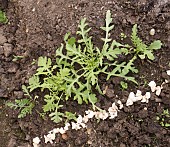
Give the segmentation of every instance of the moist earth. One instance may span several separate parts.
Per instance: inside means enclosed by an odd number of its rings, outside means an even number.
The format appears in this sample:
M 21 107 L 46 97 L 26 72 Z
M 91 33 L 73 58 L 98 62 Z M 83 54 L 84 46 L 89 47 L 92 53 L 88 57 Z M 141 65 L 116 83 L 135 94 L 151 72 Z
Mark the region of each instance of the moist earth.
M 8 100 L 13 101 L 24 97 L 21 86 L 28 83 L 28 79 L 35 73 L 37 67 L 31 63 L 39 58 L 39 56 L 55 57 L 55 51 L 63 41 L 65 33 L 70 32 L 75 36 L 80 19 L 86 17 L 91 29 L 91 36 L 93 36 L 93 41 L 96 46 L 101 47 L 101 39 L 104 35 L 100 28 L 105 25 L 105 14 L 107 10 L 111 10 L 113 19 L 114 29 L 111 35 L 112 38 L 120 41 L 120 32 L 130 37 L 131 29 L 134 24 L 138 24 L 139 35 L 147 44 L 158 39 L 162 41 L 163 47 L 154 53 L 155 57 L 155 61 L 143 60 L 137 60 L 135 66 L 139 69 L 139 73 L 134 76 L 139 84 L 135 85 L 129 82 L 127 90 L 123 90 L 118 86 L 120 79 L 113 77 L 109 81 L 105 81 L 103 76 L 99 77 L 100 85 L 102 88 L 108 87 L 105 95 L 98 95 L 98 101 L 97 105 L 106 110 L 115 100 L 120 99 L 125 105 L 129 92 L 139 90 L 145 92 L 149 90 L 147 83 L 153 80 L 159 85 L 166 79 L 170 80 L 166 73 L 167 70 L 170 69 L 170 18 L 170 2 L 167 0 L 136 0 L 132 1 L 116 0 L 52 0 L 45 1 L 41 0 L 12 0 L 8 2 L 7 0 L 0 0 L 0 6 L 6 13 L 9 21 L 8 24 L 0 24 L 0 116 L 0 143 L 2 147 L 31 147 L 33 138 L 37 136 L 42 136 L 52 129 L 62 125 L 52 123 L 49 118 L 42 119 L 34 109 L 33 114 L 21 119 L 17 118 L 18 111 L 9 108 L 4 105 Z M 41 143 L 41 147 L 80 147 L 136 147 L 151 146 L 168 147 L 170 143 L 170 131 L 169 127 L 163 127 L 156 118 L 161 115 L 163 111 L 168 109 L 170 113 L 170 83 L 166 83 L 163 87 L 161 95 L 157 96 L 153 94 L 151 99 L 148 104 L 137 102 L 133 106 L 129 107 L 124 106 L 123 110 L 119 112 L 118 116 L 113 120 L 98 121 L 92 120 L 87 124 L 88 128 L 84 130 L 82 129 L 78 131 L 72 130 L 68 131 L 65 137 L 58 134 L 54 144 L 49 144 Z M 84 104 L 80 106 L 75 102 L 66 102 L 66 106 L 64 110 L 75 112 L 83 115 L 83 112 L 92 107 Z M 154 28 L 156 31 L 154 36 L 150 35 L 149 31 Z M 14 56 L 23 56 L 21 60 L 14 61 Z M 36 109 L 41 110 L 41 105 L 37 105 Z M 123 41 L 129 43 L 128 38 Z M 166 122 L 170 122 L 169 118 L 166 118 Z M 42 95 L 38 90 L 37 95 Z

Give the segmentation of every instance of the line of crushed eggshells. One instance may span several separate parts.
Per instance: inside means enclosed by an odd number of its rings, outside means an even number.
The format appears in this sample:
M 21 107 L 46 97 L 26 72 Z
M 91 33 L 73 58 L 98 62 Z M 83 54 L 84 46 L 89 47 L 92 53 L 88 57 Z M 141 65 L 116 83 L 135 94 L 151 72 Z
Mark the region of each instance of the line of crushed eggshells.
M 102 112 L 98 111 L 94 112 L 95 111 L 89 110 L 85 111 L 85 115 L 83 117 L 80 115 L 78 116 L 77 121 L 77 122 L 66 123 L 64 127 L 58 128 L 54 128 L 53 130 L 49 131 L 47 135 L 44 135 L 45 144 L 46 143 L 51 142 L 49 143 L 53 144 L 57 133 L 65 134 L 67 130 L 71 129 L 78 130 L 82 128 L 86 128 L 87 126 L 86 124 L 89 120 L 90 119 L 94 117 L 97 119 L 101 119 L 104 120 L 108 118 L 111 119 L 115 119 L 113 118 L 117 117 L 118 111 L 123 108 L 123 105 L 121 101 L 119 99 L 117 103 L 120 106 L 116 106 L 115 102 L 113 103 L 111 107 L 110 106 L 107 113 L 106 110 L 100 111 Z M 147 91 L 145 95 L 142 95 L 142 92 L 139 90 L 137 90 L 136 95 L 134 92 L 130 92 L 130 93 L 127 100 L 126 105 L 127 106 L 133 105 L 133 103 L 139 101 L 143 102 L 148 103 L 151 96 L 151 93 Z M 157 96 L 159 96 L 163 87 L 164 84 L 170 82 L 166 80 L 160 85 L 162 86 L 156 86 L 156 82 L 152 81 L 148 84 L 150 87 L 152 92 L 155 92 Z M 39 147 L 39 145 L 41 141 L 39 137 L 35 137 L 34 139 L 33 137 L 33 146 L 35 147 Z M 168 70 L 166 74 L 170 76 L 170 70 Z

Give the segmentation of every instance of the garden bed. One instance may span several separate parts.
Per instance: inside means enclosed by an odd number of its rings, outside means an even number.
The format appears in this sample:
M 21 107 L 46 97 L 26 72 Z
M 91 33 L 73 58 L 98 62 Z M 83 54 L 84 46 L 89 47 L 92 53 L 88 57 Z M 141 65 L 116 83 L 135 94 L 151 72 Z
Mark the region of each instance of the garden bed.
M 20 0 L 9 2 L 8 5 L 3 5 L 9 21 L 7 24 L 0 25 L 0 95 L 1 99 L 0 104 L 1 113 L 0 114 L 0 142 L 3 147 L 28 146 L 32 146 L 33 138 L 38 137 L 41 139 L 40 146 L 73 147 L 83 146 L 96 147 L 125 147 L 154 146 L 167 147 L 170 142 L 170 130 L 168 126 L 164 126 L 165 123 L 170 123 L 170 115 L 164 115 L 165 111 L 170 113 L 170 83 L 165 83 L 159 96 L 152 92 L 148 103 L 142 103 L 139 101 L 130 106 L 125 106 L 130 92 L 135 92 L 140 89 L 144 95 L 147 91 L 151 91 L 148 85 L 150 81 L 155 81 L 157 85 L 161 85 L 165 80 L 170 81 L 170 76 L 166 73 L 170 68 L 170 32 L 169 11 L 170 3 L 166 0 L 150 0 L 134 1 L 112 0 L 99 1 L 97 0 L 57 0 L 44 1 Z M 101 38 L 105 37 L 104 32 L 99 28 L 105 25 L 106 10 L 110 10 L 112 15 L 114 28 L 111 32 L 111 38 L 121 42 L 130 44 L 130 39 L 133 25 L 138 23 L 138 34 L 143 41 L 147 44 L 159 39 L 163 43 L 162 47 L 154 52 L 155 59 L 152 61 L 146 58 L 143 60 L 137 59 L 134 64 L 139 71 L 139 73 L 133 75 L 138 83 L 138 86 L 132 82 L 128 82 L 128 89 L 122 89 L 120 85 L 120 78 L 112 77 L 107 81 L 104 75 L 99 75 L 99 85 L 105 93 L 104 95 L 97 93 L 98 101 L 96 105 L 102 109 L 107 110 L 116 101 L 120 100 L 125 105 L 118 113 L 117 117 L 113 119 L 107 119 L 98 121 L 94 118 L 89 120 L 87 124 L 87 128 L 76 130 L 69 129 L 64 135 L 57 134 L 53 144 L 49 142 L 45 144 L 44 135 L 47 135 L 50 130 L 64 126 L 64 121 L 57 124 L 51 121 L 47 114 L 43 119 L 40 115 L 42 108 L 44 94 L 37 90 L 32 94 L 40 96 L 36 101 L 36 105 L 32 113 L 21 119 L 17 118 L 19 111 L 11 109 L 5 106 L 5 103 L 11 101 L 25 97 L 22 89 L 22 85 L 28 85 L 28 79 L 36 72 L 37 66 L 36 62 L 40 56 L 46 56 L 54 59 L 56 50 L 63 41 L 64 36 L 67 32 L 71 32 L 72 36 L 77 37 L 76 33 L 80 20 L 85 17 L 91 29 L 90 34 L 93 38 L 94 45 L 101 48 L 102 44 Z M 81 106 L 75 101 L 70 100 L 65 102 L 62 111 L 70 111 L 83 116 L 86 110 L 92 110 L 92 105 L 83 103 Z M 127 37 L 122 40 L 119 34 L 124 33 Z M 127 61 L 130 59 L 123 56 L 118 59 Z M 152 29 L 156 30 L 154 34 L 150 32 Z

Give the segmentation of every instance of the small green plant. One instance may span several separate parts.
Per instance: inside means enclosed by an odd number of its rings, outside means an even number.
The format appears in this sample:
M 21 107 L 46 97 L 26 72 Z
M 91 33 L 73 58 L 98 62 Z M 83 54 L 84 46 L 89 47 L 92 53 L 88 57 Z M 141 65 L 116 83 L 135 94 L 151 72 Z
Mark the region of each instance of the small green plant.
M 0 10 L 0 22 L 3 23 L 7 23 L 8 21 L 7 16 L 6 18 L 5 12 L 4 12 Z
M 24 56 L 15 56 L 14 54 L 14 57 L 12 61 L 14 62 L 20 60 L 24 58 Z
M 121 33 L 120 36 L 121 40 L 123 40 L 128 37 L 123 33 Z
M 128 88 L 128 84 L 126 82 L 122 81 L 120 83 L 122 89 L 125 90 Z
M 38 67 L 36 73 L 29 79 L 29 83 L 27 89 L 31 94 L 34 90 L 41 89 L 41 92 L 47 91 L 44 97 L 45 104 L 43 106 L 43 113 L 49 114 L 52 120 L 57 123 L 63 120 L 64 117 L 67 120 L 76 119 L 76 115 L 70 112 L 62 112 L 62 108 L 66 101 L 70 100 L 70 101 L 74 100 L 78 102 L 78 104 L 87 103 L 85 104 L 91 103 L 93 108 L 94 109 L 102 110 L 95 105 L 97 101 L 97 96 L 93 91 L 94 89 L 101 94 L 103 94 L 100 88 L 98 80 L 99 76 L 101 73 L 106 75 L 106 80 L 113 76 L 117 76 L 133 82 L 137 84 L 137 83 L 134 77 L 128 76 L 129 72 L 136 73 L 139 71 L 134 67 L 134 62 L 138 55 L 140 56 L 146 52 L 141 49 L 139 45 L 143 42 L 137 37 L 137 29 L 133 29 L 132 36 L 132 40 L 135 46 L 133 47 L 128 44 L 124 45 L 110 38 L 111 31 L 115 26 L 111 25 L 112 21 L 111 14 L 109 9 L 106 14 L 106 25 L 100 28 L 105 32 L 105 38 L 102 38 L 103 44 L 102 48 L 99 48 L 94 45 L 92 41 L 92 37 L 88 34 L 91 28 L 89 28 L 85 18 L 80 21 L 79 30 L 77 31 L 78 39 L 70 36 L 70 33 L 67 33 L 64 37 L 64 43 L 56 51 L 56 59 L 52 62 L 51 58 L 43 57 L 39 57 L 38 62 Z M 127 55 L 131 54 L 132 58 L 129 59 L 128 62 L 120 62 L 118 58 L 119 55 Z M 121 84 L 126 88 L 127 86 L 125 82 Z M 147 46 L 145 50 L 148 50 Z
M 146 56 L 149 58 L 147 59 L 154 60 L 154 58 L 153 51 L 161 48 L 162 44 L 160 40 L 153 41 L 148 47 L 138 36 L 137 33 L 137 25 L 135 24 L 132 29 L 132 33 L 131 38 L 133 45 L 134 45 L 133 52 L 137 55 L 142 59 L 145 59 Z
M 28 96 L 28 98 L 26 98 L 19 100 L 15 100 L 15 101 L 14 103 L 10 102 L 9 102 L 5 104 L 11 108 L 18 109 L 20 110 L 19 116 L 18 114 L 18 118 L 22 118 L 26 116 L 28 114 L 32 114 L 32 109 L 33 109 L 35 105 L 34 102 L 27 89 L 26 86 L 23 85 L 22 88 L 26 96 Z
M 162 114 L 157 116 L 156 120 L 160 122 L 158 123 L 163 127 L 170 127 L 170 114 L 168 109 L 165 110 L 164 109 Z

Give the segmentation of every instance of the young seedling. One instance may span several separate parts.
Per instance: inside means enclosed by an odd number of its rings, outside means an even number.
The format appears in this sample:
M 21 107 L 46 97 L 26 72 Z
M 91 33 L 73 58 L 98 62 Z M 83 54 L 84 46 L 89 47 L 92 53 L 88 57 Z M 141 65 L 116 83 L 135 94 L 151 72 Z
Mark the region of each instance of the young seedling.
M 153 41 L 148 47 L 143 41 L 142 43 L 142 40 L 138 37 L 137 32 L 137 24 L 135 24 L 132 29 L 132 33 L 131 38 L 133 45 L 134 45 L 133 52 L 137 55 L 142 59 L 146 59 L 144 58 L 146 57 L 151 60 L 154 60 L 155 56 L 154 58 L 153 51 L 156 50 L 157 50 L 161 48 L 162 44 L 160 40 Z
M 0 22 L 3 23 L 7 23 L 8 21 L 7 17 L 6 16 L 5 12 L 4 12 L 0 10 Z
M 25 94 L 28 98 L 21 99 L 19 100 L 15 100 L 15 101 L 14 103 L 10 102 L 9 102 L 5 104 L 11 108 L 18 109 L 20 110 L 18 117 L 18 118 L 22 118 L 26 116 L 28 114 L 32 114 L 32 109 L 33 109 L 35 105 L 34 101 L 30 95 L 27 88 L 25 88 L 27 87 L 23 85 L 22 88 Z
M 157 116 L 156 119 L 158 122 L 159 120 L 159 124 L 163 127 L 170 127 L 170 120 L 169 122 L 170 118 L 170 114 L 168 109 L 165 110 L 164 109 L 162 114 Z
M 120 36 L 121 40 L 123 40 L 128 37 L 123 33 L 121 33 Z
M 126 82 L 122 81 L 120 83 L 122 90 L 126 90 L 128 88 L 128 84 Z
M 24 56 L 15 56 L 14 54 L 14 57 L 12 61 L 14 62 L 20 60 L 24 58 Z

